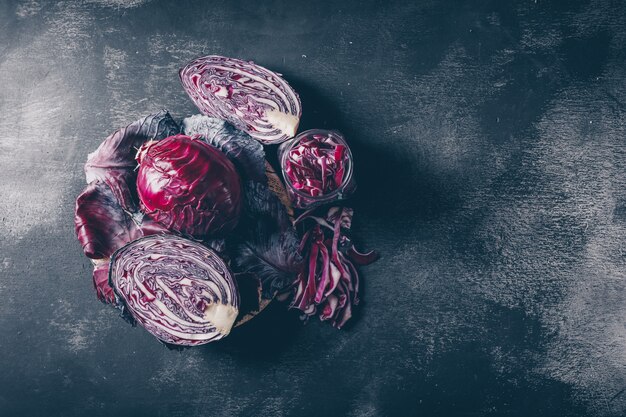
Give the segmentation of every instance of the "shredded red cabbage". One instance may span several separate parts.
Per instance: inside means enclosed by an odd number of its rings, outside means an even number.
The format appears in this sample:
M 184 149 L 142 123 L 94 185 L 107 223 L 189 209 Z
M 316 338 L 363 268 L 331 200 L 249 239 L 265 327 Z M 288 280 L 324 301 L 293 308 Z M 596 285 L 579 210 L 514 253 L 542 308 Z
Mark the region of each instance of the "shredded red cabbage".
M 284 160 L 283 166 L 287 179 L 295 189 L 312 197 L 317 197 L 331 193 L 341 187 L 344 182 L 348 164 L 350 163 L 346 146 L 335 138 L 333 132 L 318 131 L 310 134 L 303 133 L 299 136 L 296 144 L 288 150 Z
M 341 328 L 352 316 L 352 306 L 359 304 L 359 276 L 355 265 L 365 265 L 375 261 L 378 256 L 375 252 L 361 253 L 356 250 L 348 235 L 352 220 L 353 210 L 349 208 L 331 207 L 324 217 L 314 216 L 311 211 L 305 213 L 296 220 L 297 224 L 313 219 L 313 226 L 305 232 L 300 245 L 300 251 L 306 260 L 305 264 L 297 276 L 291 307 L 302 311 L 304 320 L 316 315 L 322 320 L 329 320 L 334 327 Z

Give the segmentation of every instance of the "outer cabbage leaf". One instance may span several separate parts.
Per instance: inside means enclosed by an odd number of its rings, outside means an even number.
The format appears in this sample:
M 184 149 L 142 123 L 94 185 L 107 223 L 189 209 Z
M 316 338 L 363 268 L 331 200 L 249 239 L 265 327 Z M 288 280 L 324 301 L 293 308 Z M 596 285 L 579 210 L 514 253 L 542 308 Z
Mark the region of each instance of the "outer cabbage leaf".
M 116 250 L 132 240 L 137 231 L 137 227 L 132 221 L 131 217 L 125 212 L 109 187 L 104 183 L 94 181 L 88 185 L 76 200 L 75 217 L 75 232 L 86 256 L 93 259 L 107 258 Z
M 299 240 L 284 206 L 276 196 L 266 185 L 249 181 L 244 187 L 244 193 L 246 197 L 241 224 L 237 231 L 236 239 L 231 241 L 233 262 L 233 269 L 238 272 L 250 272 L 256 274 L 263 283 L 263 298 L 272 298 L 278 293 L 290 286 L 301 267 L 302 259 L 298 250 Z
M 76 200 L 75 223 L 76 234 L 86 256 L 93 259 L 101 259 L 108 258 L 113 252 L 131 241 L 141 237 L 158 233 L 170 233 L 166 228 L 147 217 L 137 214 L 133 216 L 124 210 L 113 194 L 109 186 L 100 182 L 92 182 L 83 191 Z
M 118 249 L 130 242 L 141 237 L 159 233 L 168 233 L 167 229 L 150 219 L 139 214 L 133 217 L 121 207 L 108 185 L 100 182 L 91 182 L 76 200 L 75 221 L 75 232 L 86 256 L 97 261 L 94 268 L 93 278 L 98 298 L 105 303 L 114 303 L 113 291 L 108 284 L 108 258 Z
M 246 273 L 253 273 L 262 281 L 263 297 L 267 299 L 284 290 L 294 281 L 299 265 L 302 261 L 298 251 L 298 239 L 292 224 L 288 196 L 276 174 L 265 159 L 265 154 L 262 146 L 248 135 L 234 128 L 224 121 L 200 115 L 196 115 L 183 120 L 183 129 L 186 134 L 198 134 L 211 145 L 222 151 L 235 165 L 243 178 L 243 207 L 239 226 L 232 237 L 227 241 L 229 252 L 232 257 L 232 266 L 235 272 Z
M 137 211 L 137 202 L 135 188 L 137 162 L 135 160 L 136 153 L 140 146 L 149 140 L 159 140 L 178 133 L 181 129 L 165 109 L 159 112 L 140 119 L 118 130 L 104 140 L 95 152 L 89 154 L 84 168 L 87 182 L 99 181 L 108 184 L 116 198 L 125 209 L 132 211 Z
M 235 276 L 240 297 L 240 303 L 239 312 L 235 324 L 237 326 L 244 323 L 255 315 L 259 313 L 262 308 L 262 282 L 254 273 L 237 273 Z
M 182 120 L 182 126 L 184 133 L 190 136 L 200 135 L 204 141 L 223 152 L 235 165 L 243 180 L 252 180 L 258 182 L 265 182 L 265 157 L 263 146 L 258 142 L 254 140 L 247 134 L 235 128 L 231 125 L 223 120 L 201 115 L 195 115 Z

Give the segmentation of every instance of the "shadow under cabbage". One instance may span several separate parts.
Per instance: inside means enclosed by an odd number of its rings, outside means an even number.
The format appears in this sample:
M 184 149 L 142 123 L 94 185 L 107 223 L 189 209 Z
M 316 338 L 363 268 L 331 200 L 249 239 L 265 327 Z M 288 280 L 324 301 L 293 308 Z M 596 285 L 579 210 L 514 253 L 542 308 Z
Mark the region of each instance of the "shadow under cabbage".
M 297 338 L 299 333 L 304 329 L 304 325 L 300 320 L 296 310 L 287 311 L 288 305 L 274 300 L 260 313 L 249 321 L 233 329 L 227 337 L 216 343 L 212 343 L 199 347 L 208 351 L 225 353 L 243 360 L 261 361 L 266 360 L 276 360 L 282 352 L 286 351 Z

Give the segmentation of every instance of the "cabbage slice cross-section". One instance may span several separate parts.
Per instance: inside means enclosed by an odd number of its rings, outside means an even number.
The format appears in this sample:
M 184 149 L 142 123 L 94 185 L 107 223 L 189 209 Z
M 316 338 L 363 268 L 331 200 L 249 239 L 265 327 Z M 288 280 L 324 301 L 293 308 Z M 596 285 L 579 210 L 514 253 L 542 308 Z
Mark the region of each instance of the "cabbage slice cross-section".
M 221 56 L 212 55 L 196 59 L 181 69 L 179 75 L 184 89 L 203 114 L 225 120 L 264 144 L 277 144 L 295 136 L 302 112 L 300 98 L 294 90 L 279 74 L 251 62 Z
M 199 345 L 218 340 L 228 335 L 238 315 L 240 302 L 237 287 L 232 274 L 222 259 L 212 250 L 197 242 L 172 235 L 154 235 L 133 241 L 116 252 L 111 258 L 109 281 L 125 314 L 163 342 L 174 345 L 187 346 Z

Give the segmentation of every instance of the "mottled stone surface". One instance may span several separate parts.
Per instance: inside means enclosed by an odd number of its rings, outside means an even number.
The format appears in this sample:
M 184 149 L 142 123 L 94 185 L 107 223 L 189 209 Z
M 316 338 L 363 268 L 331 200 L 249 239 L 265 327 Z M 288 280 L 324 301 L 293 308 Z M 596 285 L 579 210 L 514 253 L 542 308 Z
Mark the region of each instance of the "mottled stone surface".
M 0 415 L 5 416 L 500 416 L 623 416 L 626 412 L 626 5 L 621 1 L 454 1 L 376 2 L 350 1 L 188 2 L 100 0 L 80 1 L 1 1 L 0 6 L 0 355 Z M 380 249 L 382 260 L 364 270 L 364 301 L 357 319 L 341 332 L 316 321 L 302 327 L 296 314 L 277 304 L 218 344 L 178 352 L 167 350 L 145 331 L 126 325 L 114 310 L 98 302 L 91 285 L 89 262 L 82 254 L 73 232 L 74 199 L 85 185 L 82 167 L 87 155 L 114 129 L 165 107 L 178 119 L 196 112 L 177 79 L 177 68 L 202 54 L 221 54 L 255 61 L 281 73 L 301 94 L 304 116 L 300 127 L 341 129 L 354 149 L 359 190 L 355 202 L 355 235 L 361 247 Z

